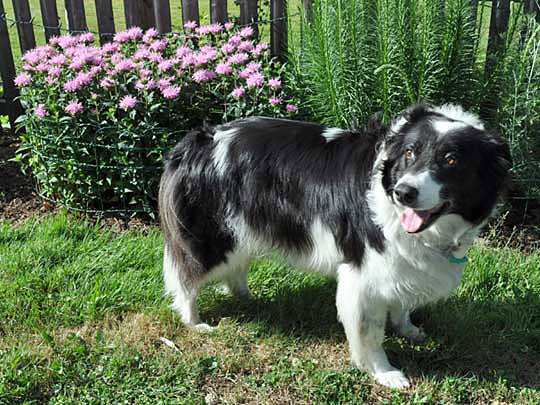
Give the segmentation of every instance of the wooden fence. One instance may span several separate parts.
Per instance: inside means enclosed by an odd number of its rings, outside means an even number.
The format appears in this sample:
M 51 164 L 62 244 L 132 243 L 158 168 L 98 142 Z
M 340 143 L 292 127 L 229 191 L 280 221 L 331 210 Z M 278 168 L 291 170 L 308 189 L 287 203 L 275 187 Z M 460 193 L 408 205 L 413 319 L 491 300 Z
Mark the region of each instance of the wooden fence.
M 3 92 L 0 96 L 0 115 L 9 115 L 12 129 L 15 120 L 23 111 L 16 100 L 17 90 L 13 82 L 16 73 L 12 50 L 8 32 L 8 19 L 5 13 L 3 0 L 0 0 L 0 69 Z M 143 28 L 156 27 L 160 33 L 171 32 L 171 0 L 123 0 L 126 27 L 137 26 Z M 272 54 L 283 59 L 287 49 L 287 0 L 270 0 L 270 45 Z M 19 45 L 23 52 L 33 48 L 36 44 L 33 20 L 28 0 L 12 0 L 15 17 L 13 21 L 17 26 Z M 488 48 L 488 54 L 495 52 L 503 32 L 507 30 L 510 13 L 510 0 L 486 0 L 492 2 Z M 112 0 L 94 0 L 95 4 L 100 43 L 104 43 L 111 40 L 115 32 L 115 22 L 113 14 Z M 88 31 L 85 9 L 85 0 L 64 0 L 67 19 L 67 30 L 72 33 Z M 46 40 L 61 33 L 59 14 L 55 0 L 40 0 L 40 8 Z M 243 25 L 251 25 L 258 33 L 258 0 L 239 0 L 240 11 L 239 22 Z M 226 22 L 229 18 L 227 4 L 227 0 L 209 0 L 211 22 Z M 194 21 L 199 22 L 199 0 L 176 0 L 181 6 L 183 22 Z M 523 0 L 525 12 L 535 13 L 540 17 L 538 0 Z M 307 15 L 310 15 L 311 0 L 302 0 Z M 480 0 L 470 0 L 476 9 Z

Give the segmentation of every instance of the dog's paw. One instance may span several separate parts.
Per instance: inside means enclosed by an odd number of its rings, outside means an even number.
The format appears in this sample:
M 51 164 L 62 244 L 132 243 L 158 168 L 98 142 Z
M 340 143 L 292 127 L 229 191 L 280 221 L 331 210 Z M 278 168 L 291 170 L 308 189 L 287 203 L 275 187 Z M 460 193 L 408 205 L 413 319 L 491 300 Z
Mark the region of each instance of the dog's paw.
M 197 323 L 199 324 L 187 325 L 190 329 L 199 333 L 203 333 L 203 334 L 215 332 L 217 329 L 217 327 L 214 327 L 209 325 L 205 323 Z
M 391 370 L 393 371 L 382 372 L 374 374 L 374 379 L 380 384 L 390 388 L 397 389 L 402 389 L 406 388 L 410 386 L 410 382 L 401 371 L 397 370 Z
M 239 298 L 244 298 L 249 299 L 254 297 L 248 287 L 236 288 L 232 288 L 228 285 L 227 284 L 223 284 L 223 285 L 217 287 L 217 291 L 222 294 L 225 295 L 235 296 Z

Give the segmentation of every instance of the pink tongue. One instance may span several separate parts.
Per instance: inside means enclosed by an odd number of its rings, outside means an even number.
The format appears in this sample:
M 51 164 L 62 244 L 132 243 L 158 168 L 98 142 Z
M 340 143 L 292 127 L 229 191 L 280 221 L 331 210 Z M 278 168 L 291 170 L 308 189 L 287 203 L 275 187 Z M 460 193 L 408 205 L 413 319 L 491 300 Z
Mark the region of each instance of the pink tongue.
M 429 212 L 417 212 L 410 208 L 406 208 L 402 213 L 401 218 L 401 224 L 403 228 L 406 232 L 413 233 L 418 231 L 424 223 L 429 216 Z

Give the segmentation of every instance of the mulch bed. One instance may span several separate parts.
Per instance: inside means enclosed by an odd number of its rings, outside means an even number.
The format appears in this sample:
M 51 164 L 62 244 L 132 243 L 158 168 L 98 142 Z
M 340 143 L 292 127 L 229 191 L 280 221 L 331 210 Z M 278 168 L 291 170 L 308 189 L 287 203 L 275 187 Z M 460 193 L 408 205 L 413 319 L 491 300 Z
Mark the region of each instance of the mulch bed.
M 31 177 L 23 174 L 18 163 L 10 161 L 15 155 L 20 142 L 12 135 L 0 133 L 0 221 L 6 221 L 16 224 L 23 223 L 26 219 L 47 215 L 60 209 L 54 206 L 40 198 L 34 191 L 34 184 Z M 513 209 L 502 219 L 497 220 L 496 236 L 499 241 L 503 240 L 508 241 L 508 245 L 518 247 L 525 252 L 535 251 L 540 248 L 540 206 L 539 202 L 518 200 L 512 199 Z M 122 217 L 107 216 L 99 219 L 115 229 L 138 228 L 146 228 L 153 225 L 152 221 L 142 218 L 131 218 L 127 221 Z M 91 220 L 96 220 L 96 217 L 87 217 Z M 485 232 L 489 235 L 489 231 Z

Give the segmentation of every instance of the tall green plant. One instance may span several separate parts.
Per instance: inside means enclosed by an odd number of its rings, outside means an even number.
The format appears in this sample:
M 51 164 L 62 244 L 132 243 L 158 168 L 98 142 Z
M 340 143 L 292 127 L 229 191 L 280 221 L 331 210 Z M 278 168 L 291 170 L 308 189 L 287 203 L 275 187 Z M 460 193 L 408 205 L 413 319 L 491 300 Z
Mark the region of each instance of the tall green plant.
M 298 49 L 293 54 L 294 67 L 292 79 L 308 91 L 304 100 L 314 118 L 327 124 L 349 126 L 358 121 L 365 121 L 372 113 L 382 110 L 387 119 L 411 103 L 421 100 L 433 102 L 458 102 L 469 107 L 474 105 L 475 96 L 480 88 L 480 76 L 475 68 L 478 37 L 470 4 L 467 0 L 315 0 L 310 20 L 303 19 L 303 37 Z
M 501 50 L 496 71 L 490 83 L 500 89 L 496 119 L 501 131 L 509 141 L 514 159 L 514 177 L 524 196 L 540 198 L 540 26 L 532 16 L 516 14 L 505 40 L 505 49 Z

